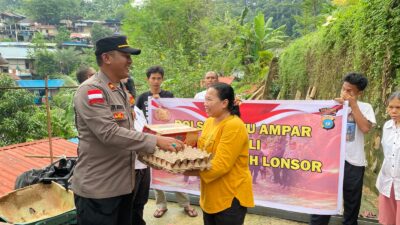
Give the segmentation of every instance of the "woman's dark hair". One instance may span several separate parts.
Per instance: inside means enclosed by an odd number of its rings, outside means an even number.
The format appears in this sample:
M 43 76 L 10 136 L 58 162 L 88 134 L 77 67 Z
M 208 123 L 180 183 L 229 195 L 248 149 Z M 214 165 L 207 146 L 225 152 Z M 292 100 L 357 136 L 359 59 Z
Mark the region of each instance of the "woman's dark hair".
M 227 99 L 228 101 L 228 111 L 229 111 L 231 115 L 236 115 L 239 117 L 240 117 L 240 113 L 239 106 L 237 105 L 235 105 L 235 96 L 233 88 L 229 85 L 225 83 L 218 82 L 213 84 L 208 88 L 212 88 L 216 90 L 218 94 L 218 97 L 221 101 Z

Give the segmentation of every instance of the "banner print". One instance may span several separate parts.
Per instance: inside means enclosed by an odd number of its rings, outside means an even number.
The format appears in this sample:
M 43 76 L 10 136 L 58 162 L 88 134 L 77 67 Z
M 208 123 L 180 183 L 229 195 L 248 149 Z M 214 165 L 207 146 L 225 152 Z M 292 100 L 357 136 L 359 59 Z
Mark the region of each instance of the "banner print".
M 312 214 L 336 214 L 340 211 L 342 204 L 342 183 L 344 163 L 344 153 L 347 113 L 347 105 L 341 105 L 334 101 L 245 101 L 240 105 L 241 117 L 245 124 L 249 135 L 249 166 L 253 181 L 253 189 L 256 205 Z M 151 99 L 149 106 L 149 120 L 151 124 L 174 123 L 181 123 L 201 129 L 207 116 L 202 100 L 172 98 L 174 99 L 164 98 L 160 99 Z M 199 178 L 180 175 L 175 175 L 159 170 L 153 170 L 152 184 L 153 188 L 171 191 L 179 191 L 194 194 L 199 194 Z

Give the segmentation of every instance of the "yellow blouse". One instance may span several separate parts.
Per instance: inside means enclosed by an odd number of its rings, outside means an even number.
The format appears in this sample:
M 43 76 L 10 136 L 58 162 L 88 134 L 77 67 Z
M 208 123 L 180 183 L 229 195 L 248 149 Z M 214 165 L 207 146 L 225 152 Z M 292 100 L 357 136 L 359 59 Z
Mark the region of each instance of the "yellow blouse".
M 231 115 L 226 118 L 218 124 L 214 124 L 214 118 L 208 118 L 205 122 L 201 136 L 198 142 L 198 147 L 212 153 L 213 157 L 211 163 L 211 169 L 200 172 L 201 184 L 200 206 L 206 212 L 211 214 L 220 212 L 230 207 L 232 202 L 233 198 L 237 198 L 242 206 L 247 207 L 254 207 L 254 202 L 252 188 L 252 180 L 248 164 L 249 160 L 249 153 L 248 149 L 249 145 L 248 134 L 243 122 L 239 117 Z

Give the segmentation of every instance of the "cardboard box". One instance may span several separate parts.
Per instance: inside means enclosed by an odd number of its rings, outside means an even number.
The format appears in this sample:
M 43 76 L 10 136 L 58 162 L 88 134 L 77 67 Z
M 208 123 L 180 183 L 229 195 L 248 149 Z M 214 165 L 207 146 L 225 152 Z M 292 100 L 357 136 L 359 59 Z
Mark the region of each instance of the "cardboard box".
M 186 144 L 195 147 L 197 146 L 197 142 L 199 135 L 200 130 L 183 124 L 177 124 L 171 123 L 169 124 L 168 124 L 145 125 L 143 132 L 149 133 L 162 136 L 172 137 L 182 141 Z

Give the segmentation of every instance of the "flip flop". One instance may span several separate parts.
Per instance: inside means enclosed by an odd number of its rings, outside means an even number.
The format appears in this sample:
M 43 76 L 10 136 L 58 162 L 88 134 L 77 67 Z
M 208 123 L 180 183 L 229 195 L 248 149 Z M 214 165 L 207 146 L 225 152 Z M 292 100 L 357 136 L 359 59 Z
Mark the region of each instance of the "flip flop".
M 361 217 L 370 219 L 378 217 L 375 215 L 377 214 L 372 213 L 374 212 L 368 211 L 364 211 L 361 215 Z
M 195 208 L 188 206 L 183 208 L 185 209 L 184 210 L 187 215 L 191 217 L 195 217 L 199 215 L 198 214 Z
M 162 209 L 158 208 L 157 208 L 154 213 L 153 216 L 157 218 L 161 218 L 168 210 L 167 208 Z

